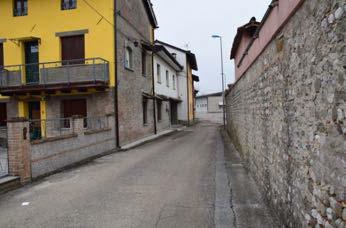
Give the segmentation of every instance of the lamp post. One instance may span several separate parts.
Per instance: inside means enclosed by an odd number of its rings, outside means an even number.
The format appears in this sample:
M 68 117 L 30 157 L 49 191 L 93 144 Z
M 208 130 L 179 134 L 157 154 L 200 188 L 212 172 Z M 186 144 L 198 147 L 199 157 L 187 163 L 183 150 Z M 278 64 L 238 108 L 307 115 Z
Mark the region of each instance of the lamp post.
M 212 35 L 212 38 L 218 39 L 220 40 L 221 58 L 221 67 L 222 85 L 222 90 L 223 108 L 223 123 L 224 129 L 226 126 L 226 120 L 225 103 L 225 86 L 224 71 L 223 54 L 223 47 L 222 36 L 218 35 Z

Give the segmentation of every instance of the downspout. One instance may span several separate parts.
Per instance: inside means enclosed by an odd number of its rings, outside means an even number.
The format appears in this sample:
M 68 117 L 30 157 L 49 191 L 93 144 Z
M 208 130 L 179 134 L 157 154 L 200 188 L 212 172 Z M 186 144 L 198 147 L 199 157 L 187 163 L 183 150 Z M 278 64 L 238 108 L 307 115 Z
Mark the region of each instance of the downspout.
M 189 66 L 188 68 L 189 64 L 188 58 L 186 54 L 187 59 L 186 57 L 186 59 L 187 77 L 187 117 L 188 121 L 187 125 L 190 126 L 190 117 L 189 115 L 190 109 L 189 96 L 190 98 L 189 93 L 189 74 L 190 68 Z
M 155 52 L 154 48 L 154 44 L 150 44 L 152 45 L 152 82 L 153 98 L 154 96 L 153 101 L 153 109 L 154 125 L 154 133 L 156 136 L 157 132 L 157 127 L 156 110 L 156 97 L 155 88 L 154 71 L 154 56 Z M 153 34 L 154 37 L 154 32 L 152 32 Z M 155 40 L 154 38 L 153 40 Z
M 118 97 L 118 78 L 117 55 L 117 49 L 118 51 L 117 44 L 117 14 L 118 16 L 117 7 L 117 0 L 114 0 L 114 50 L 114 68 L 115 66 L 114 73 L 115 78 L 114 93 L 114 104 L 115 122 L 116 142 L 116 147 L 117 149 L 121 149 L 120 143 L 119 130 L 119 124 Z

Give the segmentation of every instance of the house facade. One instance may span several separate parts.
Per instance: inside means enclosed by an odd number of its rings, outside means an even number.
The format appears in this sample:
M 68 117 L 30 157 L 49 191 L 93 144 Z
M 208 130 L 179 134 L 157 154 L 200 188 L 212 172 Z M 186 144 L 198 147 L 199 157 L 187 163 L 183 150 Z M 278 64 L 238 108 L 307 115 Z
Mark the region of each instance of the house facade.
M 153 63 L 153 52 L 152 47 L 154 43 L 154 31 L 157 27 L 157 22 L 150 1 L 146 0 L 136 1 L 116 0 L 118 12 L 116 17 L 117 25 L 117 60 L 118 66 L 117 70 L 118 106 L 119 132 L 119 142 L 120 146 L 135 141 L 139 139 L 157 133 L 157 128 L 155 118 L 155 111 L 153 73 L 152 69 Z
M 60 169 L 71 164 L 111 151 L 123 145 L 157 132 L 155 117 L 155 98 L 152 66 L 153 56 L 154 29 L 158 27 L 150 0 L 133 1 L 111 0 L 87 1 L 69 0 L 36 1 L 32 0 L 8 0 L 0 2 L 0 123 L 6 131 L 0 131 L 0 176 L 7 175 L 20 176 L 22 182 Z
M 81 1 L 63 1 L 57 0 L 51 1 L 9 0 L 0 2 L 0 52 L 2 69 L 0 75 L 0 94 L 6 97 L 6 118 L 22 117 L 33 120 L 30 131 L 32 140 L 50 136 L 48 128 L 57 127 L 61 121 L 65 122 L 61 127 L 66 129 L 71 127 L 69 121 L 72 116 L 80 116 L 86 118 L 90 117 L 94 118 L 114 114 L 115 63 L 113 25 L 114 17 L 112 11 L 114 7 L 112 0 L 102 0 L 92 4 Z
M 158 130 L 163 130 L 168 128 L 174 125 L 178 124 L 178 106 L 182 101 L 179 97 L 178 75 L 184 68 L 179 64 L 175 58 L 164 46 L 160 45 L 155 45 L 154 48 L 155 55 L 154 56 L 154 79 L 156 99 L 156 107 L 157 113 L 156 117 Z
M 167 43 L 160 41 L 156 41 L 155 44 L 163 46 L 175 57 L 179 64 L 183 67 L 182 71 L 178 73 L 177 77 L 178 83 L 178 94 L 181 101 L 178 105 L 178 118 L 179 122 L 189 125 L 193 123 L 195 119 L 195 110 L 194 112 L 195 104 L 194 106 L 195 100 L 195 89 L 194 82 L 199 81 L 199 77 L 193 75 L 193 71 L 197 71 L 198 69 L 197 62 L 195 54 L 190 51 L 182 49 Z

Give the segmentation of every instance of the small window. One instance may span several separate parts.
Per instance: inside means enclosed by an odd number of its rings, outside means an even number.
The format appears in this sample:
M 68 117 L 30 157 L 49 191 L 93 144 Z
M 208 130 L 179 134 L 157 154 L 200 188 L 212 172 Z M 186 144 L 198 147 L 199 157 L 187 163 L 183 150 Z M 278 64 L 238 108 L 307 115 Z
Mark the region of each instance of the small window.
M 27 0 L 14 0 L 14 8 L 13 6 L 14 13 L 13 11 L 14 16 L 26 16 L 28 13 L 28 4 Z
M 162 119 L 162 102 L 163 101 L 159 100 L 157 102 L 157 117 L 158 121 L 161 121 Z
M 143 123 L 145 126 L 148 122 L 147 113 L 148 100 L 145 98 L 143 98 L 143 104 L 142 102 L 143 108 Z
M 160 83 L 161 83 L 161 68 L 160 64 L 157 64 L 157 82 Z
M 176 76 L 174 75 L 172 76 L 173 84 L 173 90 L 176 90 Z
M 61 9 L 63 10 L 67 10 L 76 9 L 77 7 L 77 0 L 61 0 Z
M 70 100 L 63 100 L 62 103 L 62 118 L 64 118 L 63 123 L 63 127 L 66 128 L 70 128 L 70 121 L 66 120 L 69 118 L 73 118 L 71 117 L 78 116 L 84 118 L 88 117 L 87 116 L 87 103 L 86 99 L 74 99 Z M 84 127 L 86 127 L 86 121 L 84 121 Z
M 125 68 L 130 69 L 132 70 L 133 68 L 133 52 L 131 48 L 129 47 L 126 48 L 125 59 Z
M 147 65 L 146 56 L 146 51 L 144 50 L 142 50 L 142 75 L 145 76 L 146 76 L 147 72 L 146 71 L 147 66 L 145 65 Z
M 169 82 L 169 72 L 167 69 L 166 74 L 166 85 L 168 88 L 170 83 Z

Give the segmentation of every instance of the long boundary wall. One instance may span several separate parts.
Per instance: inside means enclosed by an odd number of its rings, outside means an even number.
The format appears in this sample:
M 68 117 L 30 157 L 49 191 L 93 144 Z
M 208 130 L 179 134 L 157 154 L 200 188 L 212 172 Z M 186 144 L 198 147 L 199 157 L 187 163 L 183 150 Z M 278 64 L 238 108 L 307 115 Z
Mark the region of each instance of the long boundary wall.
M 344 1 L 333 0 L 329 1 L 306 0 L 252 65 L 228 92 L 226 96 L 228 131 L 231 138 L 263 192 L 266 199 L 276 210 L 286 227 L 313 227 L 317 224 L 327 227 L 345 227 L 346 183 L 346 73 L 346 5 Z

